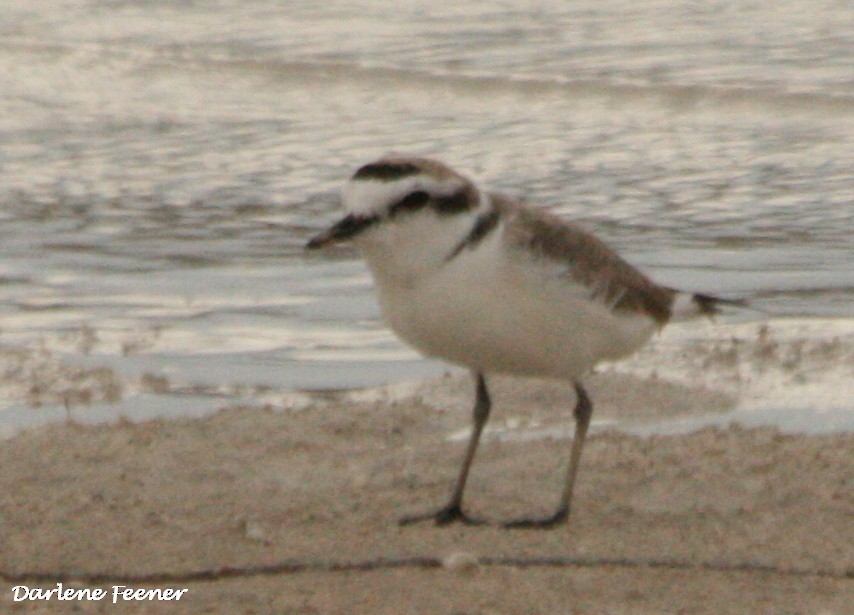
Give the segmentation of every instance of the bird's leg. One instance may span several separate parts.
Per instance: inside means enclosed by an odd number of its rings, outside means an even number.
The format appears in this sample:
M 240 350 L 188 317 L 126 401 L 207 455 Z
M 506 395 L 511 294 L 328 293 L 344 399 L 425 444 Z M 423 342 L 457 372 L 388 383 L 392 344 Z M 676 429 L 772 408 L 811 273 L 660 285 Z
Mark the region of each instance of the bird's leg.
M 462 510 L 462 499 L 470 468 L 476 452 L 482 431 L 490 414 L 491 403 L 483 373 L 474 373 L 476 384 L 476 399 L 473 411 L 473 428 L 460 472 L 450 499 L 446 505 L 438 511 L 417 515 L 408 516 L 400 519 L 400 525 L 406 525 L 427 520 L 434 520 L 437 525 L 445 525 L 458 521 L 468 524 L 482 524 L 483 522 L 467 516 Z
M 512 528 L 526 528 L 539 529 L 552 527 L 565 523 L 569 514 L 573 489 L 581 458 L 582 450 L 591 419 L 593 408 L 592 404 L 586 392 L 579 381 L 575 385 L 577 400 L 574 410 L 576 426 L 567 473 L 559 506 L 553 515 L 543 518 L 526 518 L 505 523 L 503 527 Z

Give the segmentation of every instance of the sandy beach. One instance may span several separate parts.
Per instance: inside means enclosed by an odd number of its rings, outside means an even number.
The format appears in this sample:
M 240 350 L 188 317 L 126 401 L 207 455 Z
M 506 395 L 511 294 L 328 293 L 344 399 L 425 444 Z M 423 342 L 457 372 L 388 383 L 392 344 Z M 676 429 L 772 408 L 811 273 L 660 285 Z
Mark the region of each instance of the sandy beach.
M 210 418 L 101 426 L 59 425 L 23 433 L 0 444 L 0 612 L 113 613 L 112 586 L 188 589 L 178 601 L 122 601 L 120 612 L 227 613 L 846 613 L 854 600 L 854 550 L 850 541 L 854 503 L 851 468 L 854 435 L 787 436 L 772 429 L 708 428 L 688 435 L 637 437 L 606 428 L 608 417 L 626 414 L 626 408 L 646 408 L 651 415 L 727 408 L 726 397 L 659 381 L 606 374 L 590 382 L 600 424 L 589 439 L 569 526 L 548 531 L 504 530 L 494 527 L 397 526 L 399 516 L 439 505 L 448 494 L 465 443 L 449 436 L 468 427 L 468 380 L 454 376 L 426 385 L 404 400 L 380 393 L 328 394 L 307 410 L 281 413 L 270 407 L 228 408 Z M 488 435 L 473 470 L 466 503 L 472 514 L 495 520 L 549 511 L 558 494 L 569 443 L 564 437 L 498 437 L 509 432 L 534 434 L 570 428 L 571 395 L 564 386 L 507 381 L 496 386 L 495 430 Z M 107 598 L 97 601 L 13 601 L 13 586 L 53 589 L 59 581 L 67 588 L 105 587 Z

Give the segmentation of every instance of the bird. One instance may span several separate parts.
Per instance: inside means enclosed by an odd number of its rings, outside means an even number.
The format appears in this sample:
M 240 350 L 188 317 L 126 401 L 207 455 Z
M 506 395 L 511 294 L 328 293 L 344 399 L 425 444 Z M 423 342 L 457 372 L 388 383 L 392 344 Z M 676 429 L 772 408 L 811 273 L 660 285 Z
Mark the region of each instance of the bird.
M 500 374 L 561 380 L 573 383 L 575 430 L 560 499 L 554 513 L 545 517 L 526 517 L 499 523 L 504 528 L 551 528 L 567 522 L 584 445 L 594 406 L 581 381 L 599 362 L 616 360 L 634 353 L 671 320 L 718 313 L 721 305 L 740 302 L 657 284 L 592 233 L 543 209 L 504 194 L 482 190 L 469 178 L 437 159 L 402 155 L 388 155 L 357 168 L 340 192 L 345 216 L 309 240 L 305 248 L 314 250 L 349 241 L 360 251 L 372 275 L 382 316 L 395 335 L 421 353 L 469 369 L 475 384 L 473 427 L 449 501 L 439 509 L 400 518 L 401 525 L 431 520 L 441 526 L 457 522 L 474 525 L 486 523 L 463 509 L 463 495 L 473 460 L 492 407 L 487 378 Z

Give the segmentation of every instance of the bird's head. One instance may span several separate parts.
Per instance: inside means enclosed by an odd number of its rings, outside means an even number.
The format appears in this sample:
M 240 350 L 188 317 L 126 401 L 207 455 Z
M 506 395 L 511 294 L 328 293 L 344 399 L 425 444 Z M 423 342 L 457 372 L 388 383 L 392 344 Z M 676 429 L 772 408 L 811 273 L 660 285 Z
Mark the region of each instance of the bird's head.
M 359 168 L 344 186 L 341 196 L 346 215 L 340 220 L 308 242 L 307 248 L 314 249 L 354 239 L 359 244 L 381 243 L 385 242 L 406 243 L 421 237 L 427 239 L 447 223 L 452 227 L 463 217 L 470 218 L 481 205 L 480 193 L 472 182 L 442 163 L 431 159 L 410 157 L 386 157 Z

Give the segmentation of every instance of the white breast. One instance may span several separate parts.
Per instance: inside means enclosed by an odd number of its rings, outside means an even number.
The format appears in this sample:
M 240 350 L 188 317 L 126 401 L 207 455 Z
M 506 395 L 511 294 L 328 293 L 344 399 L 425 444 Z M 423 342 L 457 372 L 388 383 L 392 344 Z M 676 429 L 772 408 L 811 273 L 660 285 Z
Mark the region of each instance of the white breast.
M 404 258 L 402 267 L 395 259 L 367 258 L 377 284 L 381 309 L 390 327 L 404 340 L 426 355 L 433 356 L 480 371 L 569 379 L 578 378 L 600 360 L 618 358 L 638 349 L 657 328 L 649 317 L 614 313 L 604 304 L 591 298 L 591 290 L 577 284 L 544 265 L 515 256 L 506 249 L 500 226 L 473 249 L 465 249 L 455 258 L 447 262 L 432 261 L 432 268 L 417 268 L 414 261 Z M 449 241 L 449 247 L 440 254 L 447 255 L 454 246 Z

